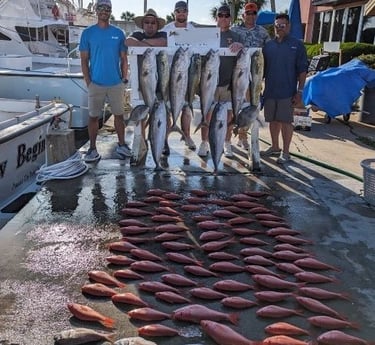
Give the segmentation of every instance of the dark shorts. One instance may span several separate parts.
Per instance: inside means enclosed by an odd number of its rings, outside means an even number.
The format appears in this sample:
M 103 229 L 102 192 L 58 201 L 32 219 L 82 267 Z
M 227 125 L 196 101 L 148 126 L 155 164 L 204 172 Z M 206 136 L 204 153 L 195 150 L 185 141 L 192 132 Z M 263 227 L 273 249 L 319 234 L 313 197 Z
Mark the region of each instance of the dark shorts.
M 105 101 L 108 101 L 111 107 L 112 114 L 117 115 L 124 115 L 125 86 L 123 83 L 112 86 L 101 86 L 91 82 L 88 88 L 88 97 L 89 117 L 98 117 L 102 114 Z
M 292 123 L 294 119 L 293 116 L 293 111 L 292 98 L 288 98 L 286 99 L 266 99 L 264 103 L 264 111 L 265 121 L 267 122 L 278 121 L 276 122 Z

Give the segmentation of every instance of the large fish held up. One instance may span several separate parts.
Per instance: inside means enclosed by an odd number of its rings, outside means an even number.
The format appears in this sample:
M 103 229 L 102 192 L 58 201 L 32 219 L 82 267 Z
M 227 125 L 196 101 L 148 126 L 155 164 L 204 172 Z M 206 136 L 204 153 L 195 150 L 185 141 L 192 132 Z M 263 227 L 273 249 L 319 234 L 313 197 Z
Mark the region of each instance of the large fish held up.
M 156 92 L 158 76 L 157 75 L 157 66 L 156 61 L 155 50 L 149 48 L 145 50 L 145 51 L 141 57 L 141 64 L 139 74 L 139 84 L 143 99 L 145 104 L 151 109 L 156 99 Z
M 208 126 L 207 116 L 209 112 L 214 101 L 214 97 L 218 82 L 219 74 L 220 58 L 219 51 L 210 49 L 204 57 L 201 71 L 200 86 L 200 99 L 201 113 L 202 117 L 201 122 L 197 127 L 195 131 L 196 132 L 203 126 Z
M 251 77 L 251 52 L 250 48 L 244 48 L 238 53 L 235 66 L 233 69 L 232 80 L 232 99 L 233 119 L 233 123 L 237 124 L 237 118 L 241 109 L 243 105 L 246 101 L 247 92 L 249 88 Z
M 164 146 L 167 130 L 167 112 L 166 107 L 164 101 L 155 101 L 154 105 L 150 114 L 149 129 L 149 140 L 150 142 L 152 155 L 156 166 L 155 170 L 160 170 L 160 160 Z
M 251 72 L 250 95 L 250 101 L 253 106 L 259 106 L 260 102 L 260 96 L 262 91 L 262 87 L 264 70 L 264 59 L 262 51 L 259 49 L 254 52 L 251 56 Z
M 202 64 L 202 59 L 200 54 L 198 53 L 194 53 L 191 57 L 190 65 L 188 71 L 188 85 L 186 98 L 189 106 L 193 114 L 194 114 L 193 109 L 193 103 L 195 96 L 199 91 L 200 80 L 201 76 Z
M 251 128 L 251 151 L 250 151 L 252 166 L 252 171 L 261 171 L 260 164 L 259 136 L 259 128 L 264 126 L 264 125 L 260 118 L 259 113 L 259 106 L 252 105 L 248 105 L 240 110 L 237 117 L 236 121 L 236 125 L 233 130 L 234 134 L 237 135 L 240 128 L 244 128 L 248 129 Z
M 157 93 L 158 99 L 165 101 L 166 106 L 169 99 L 169 83 L 170 69 L 167 52 L 164 50 L 160 50 L 156 56 L 157 70 L 158 77 L 157 86 Z
M 176 50 L 176 51 L 173 57 L 170 73 L 169 86 L 169 98 L 173 120 L 172 126 L 169 132 L 175 131 L 179 132 L 183 134 L 181 130 L 177 125 L 177 121 L 182 109 L 185 104 L 185 98 L 187 90 L 188 82 L 188 73 L 187 73 L 190 63 L 190 52 L 188 48 L 185 49 L 181 47 Z
M 211 155 L 213 161 L 214 167 L 214 173 L 217 173 L 220 160 L 223 153 L 224 143 L 227 130 L 227 106 L 223 103 L 217 103 L 213 111 L 211 120 L 209 126 L 209 143 Z

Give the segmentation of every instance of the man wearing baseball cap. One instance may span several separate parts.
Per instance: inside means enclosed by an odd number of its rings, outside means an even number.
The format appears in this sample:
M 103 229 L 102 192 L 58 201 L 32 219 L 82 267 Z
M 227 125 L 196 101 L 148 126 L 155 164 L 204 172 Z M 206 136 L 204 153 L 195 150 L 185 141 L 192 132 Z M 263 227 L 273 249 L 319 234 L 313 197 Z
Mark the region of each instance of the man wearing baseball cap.
M 244 7 L 242 15 L 242 23 L 233 27 L 232 26 L 232 30 L 238 33 L 241 37 L 241 41 L 245 47 L 250 47 L 263 48 L 266 42 L 270 41 L 270 36 L 265 28 L 261 26 L 256 24 L 257 15 L 258 11 L 258 7 L 256 3 L 252 2 L 248 2 Z M 247 128 L 239 130 L 239 137 L 238 146 L 240 146 L 247 150 L 249 149 L 249 145 L 247 137 Z
M 195 28 L 194 23 L 189 21 L 188 20 L 188 7 L 187 2 L 183 1 L 176 1 L 174 9 L 175 21 L 170 23 L 166 25 L 163 29 L 167 34 L 168 38 L 168 46 L 172 45 L 171 41 L 174 37 L 173 33 L 176 29 L 183 28 L 191 30 Z M 185 138 L 185 144 L 189 149 L 194 150 L 196 149 L 196 146 L 190 135 L 190 128 L 192 117 L 189 110 L 189 108 L 186 104 L 182 110 L 181 119 L 181 128 L 184 134 Z M 169 148 L 167 144 L 164 150 L 165 154 L 169 154 Z
M 98 0 L 96 6 L 97 24 L 87 27 L 82 33 L 79 46 L 82 72 L 88 89 L 88 105 L 89 111 L 88 130 L 90 147 L 84 158 L 85 162 L 94 162 L 99 160 L 100 156 L 96 148 L 96 140 L 99 127 L 99 117 L 102 113 L 104 104 L 106 99 L 109 101 L 114 118 L 114 124 L 118 138 L 118 145 L 115 150 L 120 159 L 124 159 L 131 156 L 131 150 L 125 142 L 125 127 L 123 119 L 124 110 L 123 105 L 123 97 L 128 70 L 127 49 L 124 43 L 126 38 L 124 32 L 119 28 L 110 24 L 109 22 L 112 10 L 112 5 L 110 0 Z

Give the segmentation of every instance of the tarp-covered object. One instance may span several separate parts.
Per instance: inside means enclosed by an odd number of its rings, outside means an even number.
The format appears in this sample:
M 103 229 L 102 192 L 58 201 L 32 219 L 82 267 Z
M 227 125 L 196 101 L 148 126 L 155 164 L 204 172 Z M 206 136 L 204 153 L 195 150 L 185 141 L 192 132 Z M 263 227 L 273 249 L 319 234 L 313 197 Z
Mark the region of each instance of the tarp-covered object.
M 366 86 L 370 88 L 375 87 L 375 70 L 371 69 L 364 63 L 358 59 L 354 59 L 349 62 L 338 67 L 328 69 L 318 73 L 307 80 L 303 94 L 303 101 L 305 105 L 314 105 L 319 109 L 325 112 L 328 116 L 333 117 L 340 115 L 351 113 L 351 109 L 354 102 L 360 97 L 362 89 Z
M 262 11 L 258 13 L 258 14 L 256 22 L 257 25 L 269 25 L 274 23 L 276 15 L 276 13 L 271 11 Z
M 302 24 L 301 19 L 300 0 L 291 0 L 289 11 L 290 22 L 291 26 L 290 33 L 291 36 L 301 40 L 303 39 Z

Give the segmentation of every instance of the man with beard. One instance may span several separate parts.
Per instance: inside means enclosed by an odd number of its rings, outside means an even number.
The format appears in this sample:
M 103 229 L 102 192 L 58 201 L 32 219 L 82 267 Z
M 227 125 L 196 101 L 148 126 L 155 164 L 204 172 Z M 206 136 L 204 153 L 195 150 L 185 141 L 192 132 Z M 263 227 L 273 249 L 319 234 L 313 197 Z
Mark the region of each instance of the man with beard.
M 175 17 L 175 21 L 170 23 L 166 25 L 163 29 L 167 34 L 168 38 L 168 41 L 173 40 L 173 31 L 180 28 L 194 29 L 194 23 L 188 21 L 188 4 L 184 1 L 178 1 L 175 5 L 174 13 Z M 185 138 L 185 144 L 189 149 L 194 150 L 196 149 L 196 146 L 192 139 L 190 135 L 190 128 L 192 117 L 192 115 L 187 105 L 185 105 L 182 110 L 181 119 L 181 128 L 184 134 Z M 169 148 L 166 144 L 165 150 L 165 154 L 169 154 Z M 170 41 L 167 45 L 171 46 Z
M 85 29 L 82 34 L 79 47 L 80 51 L 82 72 L 88 89 L 88 105 L 89 111 L 88 130 L 90 147 L 84 158 L 85 162 L 94 162 L 99 160 L 100 156 L 96 148 L 96 142 L 99 125 L 99 115 L 102 113 L 105 100 L 108 98 L 114 117 L 114 124 L 118 139 L 118 145 L 115 151 L 118 156 L 122 159 L 131 156 L 131 150 L 125 142 L 125 125 L 123 119 L 124 110 L 123 107 L 123 97 L 128 70 L 127 49 L 124 43 L 125 36 L 122 30 L 117 27 L 110 24 L 109 22 L 112 10 L 112 5 L 110 0 L 97 0 L 96 12 L 98 19 L 97 24 L 91 26 Z

